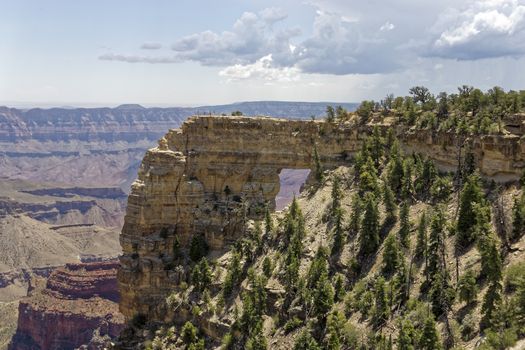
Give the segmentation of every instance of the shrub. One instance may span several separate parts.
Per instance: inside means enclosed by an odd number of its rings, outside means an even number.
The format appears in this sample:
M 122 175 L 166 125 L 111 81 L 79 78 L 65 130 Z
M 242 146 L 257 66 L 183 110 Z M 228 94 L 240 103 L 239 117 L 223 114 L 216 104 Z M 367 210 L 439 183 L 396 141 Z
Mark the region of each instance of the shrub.
M 468 341 L 474 338 L 475 335 L 477 331 L 477 328 L 478 322 L 472 314 L 467 314 L 463 319 L 461 323 L 461 332 L 462 338 L 464 341 Z
M 525 262 L 522 261 L 508 266 L 505 272 L 504 286 L 506 292 L 513 292 L 517 290 L 521 282 L 525 282 Z
M 293 319 L 288 320 L 285 324 L 283 328 L 285 333 L 289 333 L 294 330 L 301 326 L 303 323 L 304 322 L 300 319 L 296 317 L 291 318 Z

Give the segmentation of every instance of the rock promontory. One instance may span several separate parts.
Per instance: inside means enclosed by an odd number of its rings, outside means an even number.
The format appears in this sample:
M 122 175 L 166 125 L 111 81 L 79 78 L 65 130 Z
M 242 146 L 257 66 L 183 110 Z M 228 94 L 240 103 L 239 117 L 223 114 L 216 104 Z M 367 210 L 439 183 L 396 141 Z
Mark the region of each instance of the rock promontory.
M 159 141 L 159 145 L 146 153 L 129 196 L 126 217 L 120 240 L 123 250 L 118 277 L 121 296 L 120 309 L 127 319 L 141 314 L 151 320 L 162 321 L 168 319 L 164 300 L 170 292 L 189 279 L 186 268 L 176 263 L 178 249 L 188 248 L 193 237 L 202 237 L 212 250 L 219 250 L 238 239 L 244 232 L 246 220 L 262 217 L 266 208 L 275 208 L 275 197 L 279 190 L 279 174 L 282 169 L 315 169 L 315 153 L 324 168 L 348 163 L 354 153 L 360 150 L 363 142 L 376 124 L 383 132 L 392 127 L 406 153 L 416 152 L 432 159 L 442 171 L 453 171 L 457 165 L 458 153 L 468 144 L 482 175 L 499 182 L 519 179 L 525 165 L 525 144 L 518 134 L 507 133 L 459 137 L 451 133 L 411 129 L 391 123 L 370 123 L 363 125 L 352 123 L 330 123 L 323 121 L 290 120 L 260 117 L 195 116 L 189 119 L 178 129 L 172 129 Z

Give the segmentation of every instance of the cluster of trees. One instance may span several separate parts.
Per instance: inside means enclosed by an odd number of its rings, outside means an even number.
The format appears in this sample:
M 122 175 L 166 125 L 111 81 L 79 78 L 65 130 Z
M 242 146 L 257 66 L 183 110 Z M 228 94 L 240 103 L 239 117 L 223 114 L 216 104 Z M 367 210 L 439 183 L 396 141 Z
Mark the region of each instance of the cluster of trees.
M 502 119 L 511 115 L 525 111 L 525 90 L 517 91 L 505 91 L 499 87 L 492 88 L 485 92 L 471 86 L 464 85 L 457 88 L 457 93 L 448 94 L 444 91 L 435 96 L 425 86 L 417 86 L 410 88 L 408 96 L 396 96 L 389 94 L 382 101 L 364 100 L 357 109 L 356 113 L 361 123 L 367 122 L 374 113 L 382 115 L 394 115 L 399 122 L 414 125 L 420 128 L 430 128 L 434 130 L 454 131 L 464 133 L 497 133 L 502 131 Z M 327 122 L 333 122 L 346 120 L 350 114 L 340 107 L 334 108 L 328 105 L 326 116 Z

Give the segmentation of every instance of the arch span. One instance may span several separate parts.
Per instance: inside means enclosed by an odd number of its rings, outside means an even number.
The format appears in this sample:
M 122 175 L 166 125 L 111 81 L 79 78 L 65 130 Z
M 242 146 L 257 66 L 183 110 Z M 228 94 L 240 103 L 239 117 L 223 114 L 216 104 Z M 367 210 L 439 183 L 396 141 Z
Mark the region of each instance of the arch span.
M 273 210 L 280 185 L 279 174 L 282 169 L 311 169 L 313 150 L 317 149 L 324 165 L 329 166 L 343 162 L 347 156 L 355 152 L 360 146 L 359 131 L 354 128 L 337 126 L 322 122 L 263 118 L 200 116 L 188 119 L 181 128 L 171 130 L 159 142 L 159 146 L 146 153 L 130 193 L 125 221 L 120 240 L 123 250 L 119 279 L 121 295 L 121 311 L 128 317 L 142 313 L 154 318 L 159 318 L 163 310 L 156 310 L 165 296 L 184 278 L 183 272 L 174 271 L 166 268 L 173 259 L 173 245 L 177 240 L 183 247 L 188 245 L 193 235 L 202 234 L 212 249 L 221 249 L 224 245 L 234 241 L 242 234 L 246 218 L 262 217 L 267 205 Z

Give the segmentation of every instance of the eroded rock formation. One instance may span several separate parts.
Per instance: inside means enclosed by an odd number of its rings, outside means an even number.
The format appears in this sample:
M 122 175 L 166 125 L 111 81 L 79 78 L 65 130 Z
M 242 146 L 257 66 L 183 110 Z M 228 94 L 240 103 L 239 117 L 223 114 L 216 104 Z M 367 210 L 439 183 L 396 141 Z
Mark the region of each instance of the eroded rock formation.
M 350 124 L 337 125 L 320 121 L 296 121 L 268 118 L 198 116 L 190 118 L 180 129 L 172 129 L 159 142 L 159 146 L 146 153 L 129 197 L 126 217 L 120 240 L 123 250 L 118 278 L 121 295 L 120 310 L 128 318 L 142 314 L 153 320 L 167 319 L 164 300 L 168 294 L 188 277 L 183 266 L 174 266 L 174 245 L 177 241 L 182 248 L 187 247 L 193 235 L 203 235 L 212 249 L 220 249 L 243 234 L 245 219 L 260 217 L 266 205 L 274 207 L 275 197 L 279 190 L 279 172 L 284 168 L 313 168 L 313 150 L 318 150 L 323 166 L 328 167 L 344 163 L 361 147 L 362 141 L 371 130 L 371 125 L 357 127 Z M 469 139 L 482 172 L 498 181 L 516 179 L 522 172 L 525 147 L 518 136 L 502 135 Z M 439 134 L 425 131 L 397 130 L 404 150 L 421 153 L 434 159 L 442 170 L 453 170 L 458 158 L 458 145 L 466 141 L 454 134 Z M 384 129 L 395 125 L 379 125 Z
M 10 350 L 41 349 L 72 349 L 90 343 L 93 337 L 107 336 L 111 338 L 117 337 L 124 326 L 124 318 L 118 311 L 118 294 L 116 278 L 118 262 L 114 260 L 107 262 L 98 262 L 82 264 L 68 264 L 52 272 L 46 283 L 39 283 L 40 286 L 33 286 L 28 297 L 21 300 L 19 306 L 18 328 L 9 346 Z

